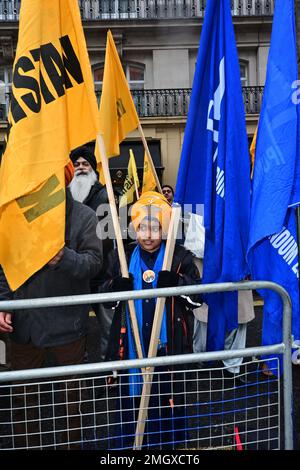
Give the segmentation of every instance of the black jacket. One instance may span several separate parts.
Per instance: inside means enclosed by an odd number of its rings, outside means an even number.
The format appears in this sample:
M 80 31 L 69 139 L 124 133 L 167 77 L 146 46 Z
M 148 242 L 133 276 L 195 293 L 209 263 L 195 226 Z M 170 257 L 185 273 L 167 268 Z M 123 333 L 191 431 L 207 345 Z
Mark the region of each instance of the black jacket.
M 201 297 L 197 294 L 196 296 L 172 297 L 166 299 L 167 328 L 168 346 L 167 355 L 187 353 L 191 348 L 190 339 L 188 333 L 188 317 L 192 309 L 201 306 Z M 193 261 L 193 255 L 182 246 L 176 245 L 173 258 L 172 267 L 172 271 L 181 275 L 178 286 L 192 285 L 196 285 L 200 283 L 200 278 L 199 273 Z M 124 313 L 125 303 L 123 302 L 116 307 L 110 331 L 110 335 L 106 360 L 116 360 L 120 359 L 120 339 L 122 344 L 127 343 L 121 336 L 121 330 L 124 325 Z M 109 256 L 108 269 L 106 275 L 107 280 L 102 286 L 100 291 L 105 292 L 111 291 L 112 279 L 120 274 L 119 262 L 117 251 L 113 251 Z M 131 255 L 136 244 L 131 244 L 126 247 L 126 254 L 128 265 L 130 260 Z M 126 350 L 124 358 L 126 359 Z
M 92 209 L 96 212 L 99 206 L 99 205 L 108 203 L 108 197 L 106 187 L 101 184 L 100 182 L 96 181 L 94 185 L 91 188 L 90 192 L 87 197 L 83 202 L 86 205 Z
M 45 266 L 24 283 L 21 287 L 14 292 L 10 290 L 1 267 L 0 270 L 0 300 L 26 299 L 58 296 L 84 294 L 90 293 L 90 280 L 94 277 L 102 263 L 102 245 L 96 234 L 97 219 L 94 211 L 82 204 L 73 200 L 71 196 L 67 190 L 66 219 L 65 246 L 63 257 L 56 267 Z M 40 308 L 25 310 L 17 310 L 13 312 L 12 325 L 14 330 L 10 337 L 16 342 L 23 344 L 31 341 L 38 347 L 50 347 L 68 344 L 87 334 L 89 305 L 75 305 L 69 306 Z
M 110 210 L 107 192 L 106 187 L 101 184 L 100 182 L 96 181 L 94 185 L 92 186 L 89 194 L 83 202 L 83 204 L 89 207 L 95 211 L 99 222 L 97 233 L 99 237 L 100 232 L 102 237 L 103 253 L 103 265 L 101 269 L 97 274 L 97 279 L 103 278 L 102 272 L 106 270 L 107 260 L 107 255 L 113 248 L 114 230 L 113 232 L 112 218 Z M 92 282 L 92 291 L 95 293 L 98 287 L 98 282 L 94 279 Z M 109 229 L 111 237 L 107 237 L 107 233 Z

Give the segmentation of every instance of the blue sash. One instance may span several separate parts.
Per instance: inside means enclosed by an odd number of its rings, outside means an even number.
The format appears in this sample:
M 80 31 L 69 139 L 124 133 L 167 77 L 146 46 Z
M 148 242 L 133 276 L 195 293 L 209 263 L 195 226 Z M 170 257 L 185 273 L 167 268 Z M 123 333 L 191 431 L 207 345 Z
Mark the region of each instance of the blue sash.
M 140 249 L 138 245 L 134 250 L 132 254 L 129 266 L 129 272 L 132 273 L 134 280 L 134 290 L 143 290 L 142 272 L 143 274 L 145 264 L 141 258 Z M 129 384 L 130 394 L 131 396 L 140 394 L 142 389 L 142 378 L 140 375 L 140 369 L 130 369 Z M 130 318 L 128 307 L 126 307 L 126 317 L 128 345 L 128 359 L 136 359 L 137 357 L 133 334 L 132 334 Z M 134 300 L 137 321 L 143 355 L 145 358 L 145 350 L 143 342 L 142 328 L 143 324 L 143 316 L 142 299 Z M 165 243 L 162 243 L 154 266 L 152 270 L 155 274 L 155 278 L 153 282 L 149 284 L 149 288 L 156 288 L 157 284 L 157 279 L 159 271 L 161 271 L 165 252 Z M 166 308 L 164 309 L 160 337 L 160 347 L 166 346 L 167 342 Z

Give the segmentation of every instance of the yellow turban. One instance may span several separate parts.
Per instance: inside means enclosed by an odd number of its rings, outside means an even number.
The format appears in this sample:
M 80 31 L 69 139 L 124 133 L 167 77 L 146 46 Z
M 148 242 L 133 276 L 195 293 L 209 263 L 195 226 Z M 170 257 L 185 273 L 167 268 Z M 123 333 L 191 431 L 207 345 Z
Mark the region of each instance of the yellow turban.
M 147 191 L 141 195 L 140 199 L 132 206 L 131 211 L 131 220 L 136 231 L 139 225 L 145 217 L 150 218 L 154 218 L 158 220 L 162 228 L 163 233 L 167 234 L 169 226 L 171 214 L 171 207 L 166 198 L 161 194 L 157 192 L 151 191 Z

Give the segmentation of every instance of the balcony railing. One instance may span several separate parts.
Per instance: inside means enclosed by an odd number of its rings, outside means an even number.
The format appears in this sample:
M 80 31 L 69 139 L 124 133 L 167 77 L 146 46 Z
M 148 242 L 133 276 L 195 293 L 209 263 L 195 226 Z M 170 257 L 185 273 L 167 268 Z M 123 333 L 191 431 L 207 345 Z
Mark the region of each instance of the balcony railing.
M 150 118 L 161 117 L 174 117 L 187 116 L 191 94 L 191 89 L 160 89 L 138 90 L 131 90 L 133 98 L 138 114 L 141 118 L 152 117 Z M 261 106 L 263 91 L 264 87 L 253 86 L 255 87 L 242 87 L 245 110 L 246 114 L 259 114 Z M 96 93 L 99 103 L 101 92 L 97 91 Z
M 131 91 L 139 117 L 144 118 L 183 117 L 187 116 L 191 94 L 191 89 L 187 88 L 188 89 L 161 89 L 139 90 L 133 90 Z M 246 115 L 259 114 L 261 106 L 263 91 L 264 87 L 242 87 Z M 5 93 L 5 102 L 0 103 L 0 121 L 6 120 L 10 97 L 10 93 Z M 95 91 L 99 102 L 101 94 L 101 91 Z
M 204 17 L 206 0 L 78 0 L 80 8 L 81 14 L 83 20 L 119 20 L 142 19 L 146 20 L 165 19 Z M 268 16 L 273 15 L 274 7 L 274 0 L 231 0 L 232 12 L 232 16 Z M 0 0 L 0 21 L 18 21 L 21 0 Z
M 263 94 L 264 87 L 262 86 L 256 86 L 254 87 L 242 87 L 245 110 L 246 114 L 258 114 L 260 113 Z

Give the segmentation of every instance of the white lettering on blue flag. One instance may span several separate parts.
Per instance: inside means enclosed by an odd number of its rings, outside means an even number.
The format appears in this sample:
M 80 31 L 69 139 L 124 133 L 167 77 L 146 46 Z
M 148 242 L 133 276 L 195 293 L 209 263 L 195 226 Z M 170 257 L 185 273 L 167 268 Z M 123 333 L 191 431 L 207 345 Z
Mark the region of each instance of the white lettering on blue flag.
M 297 242 L 294 237 L 289 230 L 284 226 L 280 233 L 274 235 L 269 237 L 270 242 L 273 247 L 282 258 L 292 269 L 292 271 L 298 278 L 299 276 L 298 262 L 294 260 L 298 260 L 298 249 Z
M 217 171 L 216 186 L 216 192 L 220 197 L 224 198 L 225 192 L 225 179 L 224 175 L 225 175 L 224 171 L 217 167 Z
M 220 62 L 219 69 L 219 76 L 220 81 L 217 89 L 214 94 L 214 99 L 209 102 L 207 118 L 207 130 L 213 132 L 213 140 L 217 145 L 213 157 L 213 162 L 215 162 L 217 158 L 218 154 L 218 149 L 219 137 L 218 124 L 221 118 L 221 106 L 222 100 L 224 96 L 225 90 L 225 58 L 223 57 Z M 225 195 L 225 175 L 224 171 L 218 165 L 217 169 L 216 182 L 216 193 L 223 199 Z M 213 118 L 210 116 L 213 109 Z M 213 124 L 216 123 L 216 126 Z
M 250 272 L 245 258 L 249 227 L 250 195 L 250 162 L 238 56 L 229 0 L 207 0 L 188 115 L 174 199 L 181 204 L 192 204 L 194 214 L 196 204 L 204 204 L 205 242 L 203 264 L 203 283 L 240 281 Z M 226 333 L 238 327 L 238 311 L 237 293 L 227 293 L 209 294 L 207 301 L 209 308 L 207 347 L 208 351 L 223 350 Z

